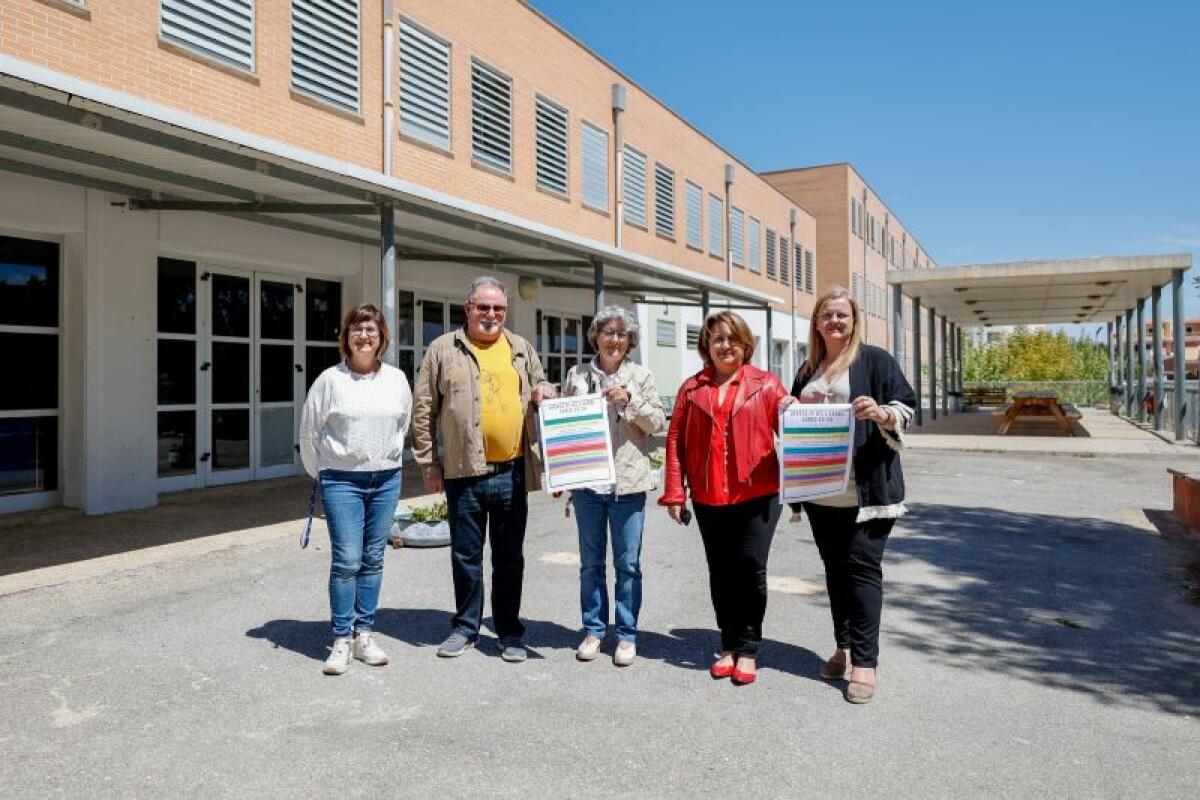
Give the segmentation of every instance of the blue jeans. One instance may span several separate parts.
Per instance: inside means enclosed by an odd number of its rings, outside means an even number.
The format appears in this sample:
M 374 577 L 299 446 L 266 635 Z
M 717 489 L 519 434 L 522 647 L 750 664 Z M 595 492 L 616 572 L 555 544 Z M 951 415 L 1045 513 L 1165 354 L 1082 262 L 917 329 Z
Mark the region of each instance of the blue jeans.
M 319 476 L 322 500 L 331 542 L 331 565 L 329 592 L 333 633 L 335 637 L 349 636 L 354 629 L 364 632 L 372 630 L 381 587 L 384 554 L 390 528 L 401 490 L 401 471 L 396 469 L 380 471 L 348 471 L 322 470 Z
M 526 630 L 519 618 L 524 572 L 523 545 L 528 511 L 523 458 L 517 458 L 503 471 L 480 476 L 445 480 L 451 537 L 451 557 L 456 606 L 451 628 L 473 640 L 478 636 L 483 612 L 483 546 L 490 527 L 492 578 L 491 605 L 495 632 L 501 640 L 521 640 Z
M 637 623 L 642 597 L 642 576 L 640 563 L 646 494 L 642 492 L 618 496 L 611 493 L 600 494 L 587 488 L 572 492 L 572 502 L 576 512 L 581 563 L 580 572 L 580 596 L 584 633 L 603 639 L 606 634 L 609 617 L 609 605 L 605 569 L 608 538 L 611 530 L 613 562 L 616 575 L 614 595 L 616 610 L 616 636 L 619 641 L 635 643 L 637 634 Z

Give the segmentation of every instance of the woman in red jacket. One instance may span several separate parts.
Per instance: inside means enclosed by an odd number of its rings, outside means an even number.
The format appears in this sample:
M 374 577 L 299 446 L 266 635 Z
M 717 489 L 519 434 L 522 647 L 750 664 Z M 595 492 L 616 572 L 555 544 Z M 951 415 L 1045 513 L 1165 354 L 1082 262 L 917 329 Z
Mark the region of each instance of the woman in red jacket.
M 774 440 L 780 402 L 788 393 L 775 376 L 748 363 L 754 352 L 754 337 L 742 316 L 725 310 L 708 317 L 699 335 L 698 349 L 705 367 L 680 386 L 667 437 L 665 491 L 659 501 L 677 523 L 687 524 L 685 482 L 689 489 L 708 562 L 711 596 L 721 634 L 721 656 L 709 670 L 713 678 L 731 677 L 736 684 L 749 684 L 757 678 L 756 661 L 767 597 L 766 566 L 771 543 L 781 511 L 778 495 L 779 470 Z

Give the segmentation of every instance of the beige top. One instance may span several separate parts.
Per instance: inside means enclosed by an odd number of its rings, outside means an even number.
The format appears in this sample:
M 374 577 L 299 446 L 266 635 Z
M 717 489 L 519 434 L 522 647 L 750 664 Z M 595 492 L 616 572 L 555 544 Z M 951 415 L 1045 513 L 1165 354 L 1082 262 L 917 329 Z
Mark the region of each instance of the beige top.
M 609 421 L 613 447 L 617 486 L 602 486 L 588 487 L 600 493 L 614 492 L 620 496 L 657 489 L 657 471 L 650 467 L 651 437 L 665 430 L 666 417 L 653 375 L 648 369 L 625 358 L 613 376 L 606 376 L 598 367 L 594 361 L 572 367 L 562 385 L 562 396 L 570 396 L 599 393 L 612 385 L 623 385 L 630 395 L 629 403 L 622 407 L 609 406 Z
M 821 402 L 841 404 L 847 404 L 851 402 L 849 371 L 845 370 L 833 376 L 832 383 L 827 379 L 822 371 L 816 373 L 803 389 L 800 396 L 803 402 Z M 808 501 L 819 505 L 846 508 L 859 506 L 858 495 L 854 474 L 852 461 L 846 490 L 842 494 Z

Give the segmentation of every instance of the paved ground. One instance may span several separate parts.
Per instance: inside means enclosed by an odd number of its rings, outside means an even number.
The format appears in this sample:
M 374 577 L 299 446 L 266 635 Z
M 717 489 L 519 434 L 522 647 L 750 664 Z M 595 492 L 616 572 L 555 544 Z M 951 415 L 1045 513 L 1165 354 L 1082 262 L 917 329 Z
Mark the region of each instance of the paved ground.
M 1082 418 L 1074 423 L 1075 436 L 1067 437 L 1052 418 L 1021 417 L 1015 421 L 1006 435 L 996 434 L 997 421 L 990 409 L 943 415 L 931 420 L 927 410 L 923 425 L 909 429 L 910 445 L 913 449 L 968 452 L 1124 456 L 1140 456 L 1144 458 L 1186 459 L 1195 453 L 1195 444 L 1186 441 L 1176 444 L 1105 410 L 1082 408 Z
M 537 494 L 530 527 L 525 611 L 535 655 L 524 665 L 503 664 L 490 643 L 456 661 L 437 660 L 432 647 L 446 631 L 451 592 L 446 551 L 394 551 L 388 557 L 379 630 L 394 663 L 378 670 L 357 664 L 341 679 L 319 674 L 327 643 L 326 548 L 301 552 L 290 534 L 0 597 L 0 794 L 7 796 L 500 796 L 687 796 L 718 791 L 744 796 L 1197 796 L 1200 792 L 1200 605 L 1198 545 L 1166 520 L 1170 499 L 1164 463 L 1146 460 L 912 452 L 906 457 L 912 512 L 889 545 L 880 696 L 868 707 L 846 705 L 840 687 L 813 678 L 820 659 L 831 648 L 820 564 L 805 523 L 781 525 L 772 557 L 772 585 L 760 682 L 741 689 L 710 680 L 704 671 L 716 644 L 698 535 L 653 510 L 646 530 L 642 658 L 629 669 L 572 660 L 578 621 L 574 526 L 547 497 Z

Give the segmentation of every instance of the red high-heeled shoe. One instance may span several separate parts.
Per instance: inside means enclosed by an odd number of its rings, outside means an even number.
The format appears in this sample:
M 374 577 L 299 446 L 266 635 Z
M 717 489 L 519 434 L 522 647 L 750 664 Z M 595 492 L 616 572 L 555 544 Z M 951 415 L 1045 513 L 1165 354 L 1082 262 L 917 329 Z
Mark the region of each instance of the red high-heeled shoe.
M 735 664 L 732 662 L 723 666 L 719 662 L 713 664 L 710 668 L 710 674 L 713 679 L 721 679 L 728 678 L 734 675 L 736 670 Z

